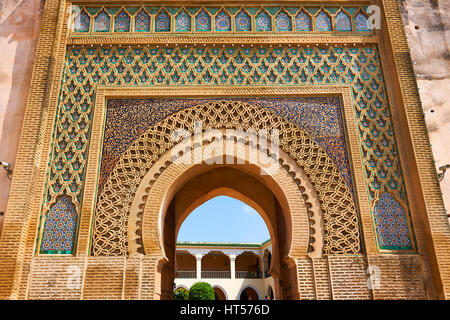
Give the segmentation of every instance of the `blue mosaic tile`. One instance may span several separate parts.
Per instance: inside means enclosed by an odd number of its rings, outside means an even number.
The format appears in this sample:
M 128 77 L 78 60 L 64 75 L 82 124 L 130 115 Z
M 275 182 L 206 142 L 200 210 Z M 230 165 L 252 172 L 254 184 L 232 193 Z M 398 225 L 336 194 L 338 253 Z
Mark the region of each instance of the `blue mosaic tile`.
M 381 249 L 396 250 L 408 250 L 412 249 L 412 244 L 405 210 L 390 193 L 382 192 L 374 208 L 374 217 L 379 246 L 380 245 Z
M 352 25 L 350 17 L 344 12 L 342 11 L 343 10 L 339 11 L 335 18 L 336 30 L 339 31 L 347 32 L 352 31 Z
M 95 17 L 94 22 L 93 31 L 96 32 L 109 32 L 110 28 L 110 16 L 103 10 Z
M 243 10 L 240 10 L 235 19 L 235 25 L 236 31 L 251 31 L 251 19 L 249 15 Z
M 171 18 L 167 12 L 163 10 L 156 16 L 155 23 L 155 32 L 169 32 L 171 29 Z
M 315 97 L 313 98 L 224 98 L 230 101 L 239 101 L 265 108 L 290 121 L 308 133 L 327 153 L 339 169 L 353 195 L 353 187 L 344 130 L 340 99 L 336 97 Z M 183 109 L 203 104 L 212 101 L 225 99 L 193 99 L 108 99 L 101 169 L 100 170 L 99 193 L 101 191 L 106 180 L 121 155 L 136 139 L 153 125 L 173 113 Z
M 368 24 L 368 20 L 366 16 L 363 13 L 359 12 L 355 15 L 355 25 L 356 31 L 360 31 L 365 32 L 370 31 Z
M 90 24 L 90 18 L 86 11 L 83 9 L 75 19 L 74 24 L 74 31 L 77 32 L 89 32 Z
M 203 9 L 196 15 L 195 20 L 195 29 L 196 31 L 205 32 L 211 31 L 211 17 L 208 12 L 207 12 Z
M 297 15 L 295 18 L 296 28 L 297 31 L 312 31 L 312 21 L 310 16 L 303 10 L 301 10 Z
M 215 30 L 218 31 L 222 32 L 227 31 L 231 31 L 231 17 L 223 10 L 222 10 L 216 15 L 215 20 Z
M 279 12 L 275 19 L 276 32 L 277 31 L 283 32 L 292 31 L 292 20 L 290 16 L 284 11 L 280 11 L 282 12 Z
M 130 30 L 130 18 L 128 14 L 123 10 L 121 10 L 116 16 L 114 20 L 114 32 L 129 32 Z
M 189 14 L 184 10 L 180 11 L 182 12 L 179 12 L 175 19 L 175 31 L 182 32 L 187 32 L 191 31 L 191 18 Z
M 45 221 L 41 246 L 41 253 L 59 253 L 64 254 L 73 253 L 76 232 L 77 220 L 77 215 L 75 207 L 68 196 L 63 196 L 53 205 L 48 213 L 45 217 Z
M 330 16 L 323 10 L 322 10 L 316 15 L 315 20 L 315 26 L 317 31 L 332 31 L 332 25 Z
M 151 19 L 149 15 L 145 10 L 141 10 L 135 17 L 135 31 L 138 32 L 150 32 L 151 26 Z
M 256 32 L 257 31 L 270 31 L 272 30 L 272 26 L 271 17 L 263 10 L 256 16 L 255 21 Z

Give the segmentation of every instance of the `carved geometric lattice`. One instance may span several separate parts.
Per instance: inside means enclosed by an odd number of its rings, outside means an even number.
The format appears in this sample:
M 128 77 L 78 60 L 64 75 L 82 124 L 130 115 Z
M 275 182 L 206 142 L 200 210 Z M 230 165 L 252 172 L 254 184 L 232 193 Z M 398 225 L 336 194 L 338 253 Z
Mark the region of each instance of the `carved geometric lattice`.
M 227 97 L 227 101 L 235 100 L 267 109 L 293 123 L 303 130 L 321 146 L 338 167 L 351 192 L 354 190 L 348 153 L 343 118 L 341 100 L 339 96 L 322 96 L 320 97 L 258 97 L 252 98 L 248 97 L 231 98 Z M 127 99 L 122 98 L 118 99 L 108 99 L 103 139 L 101 165 L 98 186 L 98 194 L 102 189 L 109 174 L 122 154 L 135 140 L 149 128 L 169 115 L 183 109 L 200 105 L 209 102 L 223 100 L 219 98 L 137 98 Z
M 92 251 L 93 255 L 127 255 L 127 230 L 128 214 L 137 189 L 144 176 L 151 167 L 164 153 L 169 151 L 175 144 L 171 139 L 172 132 L 177 129 L 185 129 L 194 134 L 194 121 L 204 121 L 204 129 L 217 128 L 249 128 L 270 130 L 274 128 L 279 130 L 279 145 L 303 170 L 313 185 L 316 191 L 324 213 L 324 253 L 358 253 L 360 249 L 358 218 L 351 194 L 336 166 L 321 147 L 304 132 L 288 121 L 266 110 L 245 103 L 221 101 L 208 103 L 201 106 L 189 108 L 171 115 L 152 127 L 133 143 L 123 155 L 112 172 L 99 198 L 96 211 L 94 227 Z

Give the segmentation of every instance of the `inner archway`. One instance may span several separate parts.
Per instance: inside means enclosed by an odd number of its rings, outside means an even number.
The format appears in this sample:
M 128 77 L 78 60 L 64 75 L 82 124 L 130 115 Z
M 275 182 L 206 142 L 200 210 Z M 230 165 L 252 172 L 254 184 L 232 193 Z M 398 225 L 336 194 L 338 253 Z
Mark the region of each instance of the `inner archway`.
M 323 234 L 320 210 L 316 211 L 317 196 L 311 187 L 305 188 L 301 184 L 309 185 L 309 180 L 286 154 L 282 154 L 283 161 L 277 160 L 244 141 L 214 141 L 207 138 L 209 142 L 205 148 L 210 149 L 211 158 L 203 159 L 204 163 L 196 163 L 188 162 L 197 149 L 183 148 L 190 151 L 181 154 L 176 162 L 170 162 L 168 157 L 160 158 L 142 180 L 133 203 L 128 226 L 128 244 L 131 253 L 140 247 L 145 254 L 153 253 L 155 258 L 160 257 L 156 266 L 155 291 L 155 299 L 171 299 L 175 272 L 175 244 L 180 227 L 188 215 L 198 206 L 216 196 L 225 195 L 238 199 L 255 209 L 266 223 L 272 242 L 272 264 L 269 274 L 273 277 L 274 283 L 275 299 L 299 299 L 296 260 L 307 258 L 308 252 L 321 255 L 322 241 L 311 241 L 311 237 L 321 240 Z M 265 165 L 249 163 L 245 159 L 245 155 L 255 151 Z M 243 148 L 244 159 L 234 153 L 236 147 Z M 211 160 L 221 159 L 223 164 L 215 164 Z M 230 164 L 230 157 L 234 157 Z M 135 242 L 140 238 L 142 242 Z M 271 170 L 266 169 L 268 164 Z
M 267 289 L 267 293 L 266 298 L 270 300 L 273 300 L 274 298 L 273 290 L 271 286 L 269 285 Z
M 232 197 L 226 196 L 217 196 L 205 202 L 192 211 L 183 223 L 178 234 L 177 243 L 193 242 L 198 243 L 262 243 L 270 240 L 270 234 L 265 222 L 257 211 L 245 203 Z
M 216 300 L 227 300 L 225 292 L 220 288 L 216 286 L 214 287 L 215 299 Z
M 240 300 L 258 300 L 260 299 L 258 294 L 256 290 L 254 288 L 250 287 L 246 287 L 241 293 L 239 299 Z
M 250 283 L 254 285 L 262 292 L 265 285 L 274 281 L 272 276 L 265 277 L 261 270 L 265 250 L 271 247 L 270 233 L 265 222 L 257 211 L 243 202 L 229 196 L 219 196 L 205 202 L 194 210 L 184 221 L 178 234 L 176 246 L 175 281 L 176 286 L 183 285 L 189 287 L 196 282 L 207 282 L 214 288 L 218 287 L 232 300 L 239 299 L 239 288 Z M 216 289 L 216 299 L 223 300 L 223 295 Z M 189 264 L 187 257 L 193 257 L 195 262 Z
M 190 179 L 182 184 L 182 187 L 177 190 L 168 205 L 163 224 L 164 247 L 167 261 L 160 267 L 161 277 L 161 299 L 172 295 L 164 295 L 164 289 L 169 291 L 174 281 L 175 263 L 175 245 L 179 230 L 183 222 L 196 207 L 212 198 L 221 195 L 232 197 L 246 203 L 258 212 L 266 223 L 272 242 L 273 259 L 272 268 L 268 271 L 274 280 L 275 294 L 278 299 L 299 299 L 296 264 L 289 255 L 292 233 L 292 223 L 288 201 L 281 190 L 277 188 L 277 183 L 267 175 L 262 179 L 255 174 L 259 168 L 249 165 L 239 167 L 214 165 L 209 167 L 199 166 L 191 170 L 200 172 L 196 174 L 189 174 Z M 259 271 L 263 269 L 260 259 Z M 282 280 L 284 285 L 280 285 Z

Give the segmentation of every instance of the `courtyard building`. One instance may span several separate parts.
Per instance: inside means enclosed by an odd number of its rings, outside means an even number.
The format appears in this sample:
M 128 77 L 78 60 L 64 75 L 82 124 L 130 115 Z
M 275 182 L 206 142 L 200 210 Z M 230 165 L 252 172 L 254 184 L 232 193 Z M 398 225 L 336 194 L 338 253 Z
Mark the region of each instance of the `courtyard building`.
M 274 300 L 274 281 L 270 273 L 272 250 L 270 239 L 262 244 L 250 243 L 203 243 L 185 242 L 177 243 L 176 258 L 175 288 L 182 288 L 188 289 L 195 283 L 200 281 L 209 283 L 214 289 L 217 300 L 260 300 L 268 298 Z

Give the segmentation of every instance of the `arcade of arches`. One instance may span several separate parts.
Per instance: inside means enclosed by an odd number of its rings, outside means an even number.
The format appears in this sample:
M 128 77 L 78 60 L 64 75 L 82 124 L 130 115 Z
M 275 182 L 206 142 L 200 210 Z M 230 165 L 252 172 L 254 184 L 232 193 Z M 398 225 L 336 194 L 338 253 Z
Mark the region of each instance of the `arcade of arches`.
M 177 243 L 176 261 L 175 288 L 182 287 L 188 289 L 196 282 L 201 281 L 210 283 L 214 288 L 217 300 L 248 300 L 248 298 L 244 299 L 243 292 L 254 292 L 255 294 L 250 297 L 251 300 L 259 300 L 263 298 L 275 299 L 274 288 L 279 288 L 280 285 L 272 275 L 277 274 L 277 266 L 271 266 L 271 251 L 273 250 L 270 239 L 261 244 L 217 243 L 199 243 L 187 242 Z
M 174 282 L 221 276 L 248 282 L 231 293 L 223 283 L 215 285 L 216 298 L 251 300 L 269 295 L 276 299 L 450 299 L 450 232 L 436 175 L 397 0 L 319 2 L 297 0 L 260 3 L 203 1 L 199 6 L 183 0 L 166 5 L 141 1 L 105 2 L 46 0 L 32 81 L 0 244 L 0 297 L 18 299 L 172 299 Z M 177 248 L 176 239 L 182 223 L 194 208 L 219 195 L 229 196 L 248 204 L 260 214 L 270 233 L 270 251 L 264 245 L 234 248 L 198 244 Z M 381 12 L 381 30 L 370 28 L 368 5 L 377 4 Z

